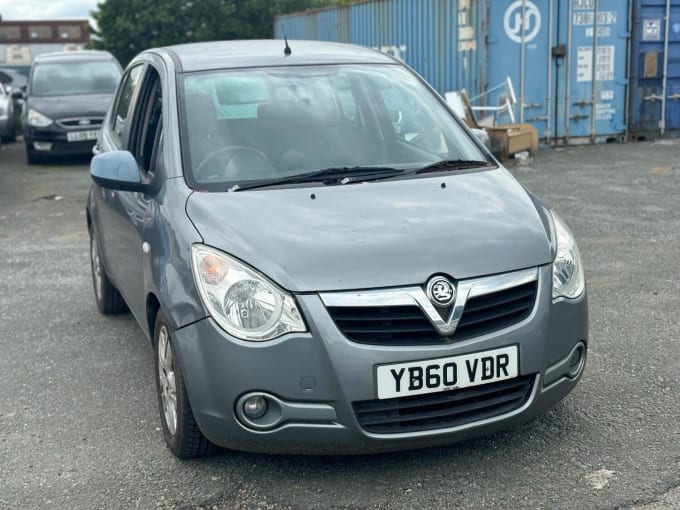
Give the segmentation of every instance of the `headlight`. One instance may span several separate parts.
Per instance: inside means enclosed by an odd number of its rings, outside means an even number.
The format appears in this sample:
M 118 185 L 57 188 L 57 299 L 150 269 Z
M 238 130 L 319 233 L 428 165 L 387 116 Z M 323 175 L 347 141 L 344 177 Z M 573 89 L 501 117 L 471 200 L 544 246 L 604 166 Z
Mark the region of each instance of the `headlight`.
M 47 127 L 53 123 L 52 119 L 37 111 L 32 108 L 28 110 L 27 117 L 28 124 L 35 127 Z
M 255 341 L 268 340 L 290 332 L 305 332 L 306 328 L 292 296 L 280 289 L 262 275 L 226 254 L 204 245 L 192 245 L 192 268 L 202 301 L 215 321 L 228 333 L 240 339 Z
M 553 263 L 553 299 L 563 297 L 571 299 L 579 297 L 583 292 L 585 288 L 585 281 L 583 267 L 579 251 L 572 233 L 564 222 L 556 213 L 552 212 L 554 220 L 555 232 L 555 236 L 557 244 L 557 251 L 555 259 Z

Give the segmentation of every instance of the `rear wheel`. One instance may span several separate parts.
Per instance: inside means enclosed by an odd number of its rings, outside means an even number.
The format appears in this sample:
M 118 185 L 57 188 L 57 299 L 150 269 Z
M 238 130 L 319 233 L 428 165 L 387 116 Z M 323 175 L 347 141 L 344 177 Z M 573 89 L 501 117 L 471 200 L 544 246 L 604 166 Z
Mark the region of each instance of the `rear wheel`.
M 213 451 L 214 447 L 204 436 L 195 421 L 187 393 L 180 364 L 175 354 L 174 344 L 169 325 L 163 314 L 159 312 L 156 318 L 154 332 L 154 344 L 157 392 L 164 438 L 169 448 L 177 457 L 185 459 L 204 456 Z
M 121 295 L 109 279 L 104 269 L 101 259 L 97 240 L 92 226 L 90 229 L 90 253 L 93 288 L 97 305 L 101 313 L 107 315 L 120 313 L 126 311 L 127 307 Z

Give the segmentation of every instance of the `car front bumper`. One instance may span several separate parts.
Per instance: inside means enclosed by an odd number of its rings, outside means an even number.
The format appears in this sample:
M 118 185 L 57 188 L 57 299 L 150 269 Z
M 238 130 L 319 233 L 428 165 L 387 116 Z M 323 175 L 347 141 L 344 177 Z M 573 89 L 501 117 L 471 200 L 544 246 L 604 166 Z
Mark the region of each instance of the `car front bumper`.
M 536 302 L 530 316 L 521 322 L 497 332 L 444 345 L 402 346 L 385 346 L 358 344 L 346 339 L 333 321 L 319 295 L 307 294 L 296 297 L 309 326 L 309 333 L 292 334 L 267 342 L 245 342 L 229 336 L 210 317 L 175 331 L 175 342 L 194 415 L 201 430 L 210 441 L 227 448 L 275 453 L 356 454 L 401 450 L 440 445 L 473 438 L 516 425 L 543 413 L 566 396 L 576 385 L 583 372 L 588 334 L 587 295 L 573 301 L 553 301 L 551 294 L 551 267 L 539 268 L 539 282 Z M 521 405 L 500 414 L 455 426 L 423 431 L 380 434 L 369 432 L 359 422 L 353 403 L 377 399 L 375 369 L 377 365 L 452 356 L 504 347 L 509 345 L 519 346 L 519 376 L 530 380 L 530 388 Z M 237 401 L 253 391 L 271 395 L 293 410 L 281 424 L 271 430 L 257 430 L 237 417 Z M 575 372 L 569 362 L 574 349 L 583 349 L 583 362 Z
M 24 140 L 28 149 L 38 154 L 48 156 L 92 155 L 92 148 L 96 144 L 96 140 L 74 141 L 68 141 L 67 136 L 67 130 L 57 125 L 53 125 L 46 128 L 37 128 L 30 126 L 24 127 Z M 35 142 L 50 144 L 48 149 L 35 147 Z M 83 129 L 79 131 L 86 131 L 89 129 Z M 89 130 L 99 129 L 97 128 L 91 128 Z

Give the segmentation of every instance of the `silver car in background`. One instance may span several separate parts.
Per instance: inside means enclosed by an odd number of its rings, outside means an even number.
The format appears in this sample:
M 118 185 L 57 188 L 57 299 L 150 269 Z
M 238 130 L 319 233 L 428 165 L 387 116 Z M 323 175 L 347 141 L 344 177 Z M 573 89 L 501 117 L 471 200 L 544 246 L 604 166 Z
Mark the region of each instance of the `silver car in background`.
M 171 451 L 183 458 L 206 454 L 212 445 L 254 451 L 308 453 L 369 453 L 438 445 L 471 438 L 521 423 L 544 412 L 571 392 L 583 374 L 588 342 L 588 312 L 584 272 L 576 242 L 563 220 L 523 187 L 484 148 L 433 89 L 404 64 L 378 51 L 348 45 L 300 41 L 236 41 L 175 46 L 145 51 L 129 64 L 106 116 L 90 170 L 93 181 L 86 208 L 95 300 L 102 313 L 132 312 L 154 347 L 156 385 L 163 435 Z
M 16 124 L 14 99 L 13 98 L 10 90 L 2 83 L 0 83 L 0 140 L 3 142 L 13 142 L 16 138 L 15 134 Z

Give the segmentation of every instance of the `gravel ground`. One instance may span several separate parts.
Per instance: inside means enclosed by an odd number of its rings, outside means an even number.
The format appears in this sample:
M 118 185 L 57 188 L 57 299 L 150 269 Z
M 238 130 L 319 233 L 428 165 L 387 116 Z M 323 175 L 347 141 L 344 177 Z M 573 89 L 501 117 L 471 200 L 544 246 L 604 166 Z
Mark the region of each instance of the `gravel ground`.
M 589 286 L 591 339 L 588 368 L 578 389 L 546 415 L 514 430 L 443 448 L 361 457 L 314 457 L 272 456 L 226 451 L 204 460 L 177 461 L 164 446 L 157 412 L 150 346 L 131 316 L 105 317 L 97 312 L 91 291 L 84 209 L 89 179 L 85 160 L 45 166 L 26 167 L 22 143 L 0 147 L 0 508 L 276 508 L 599 508 L 674 509 L 680 507 L 680 321 L 680 270 L 679 143 L 645 143 L 542 150 L 536 157 L 510 168 L 520 181 L 561 213 L 579 240 Z

